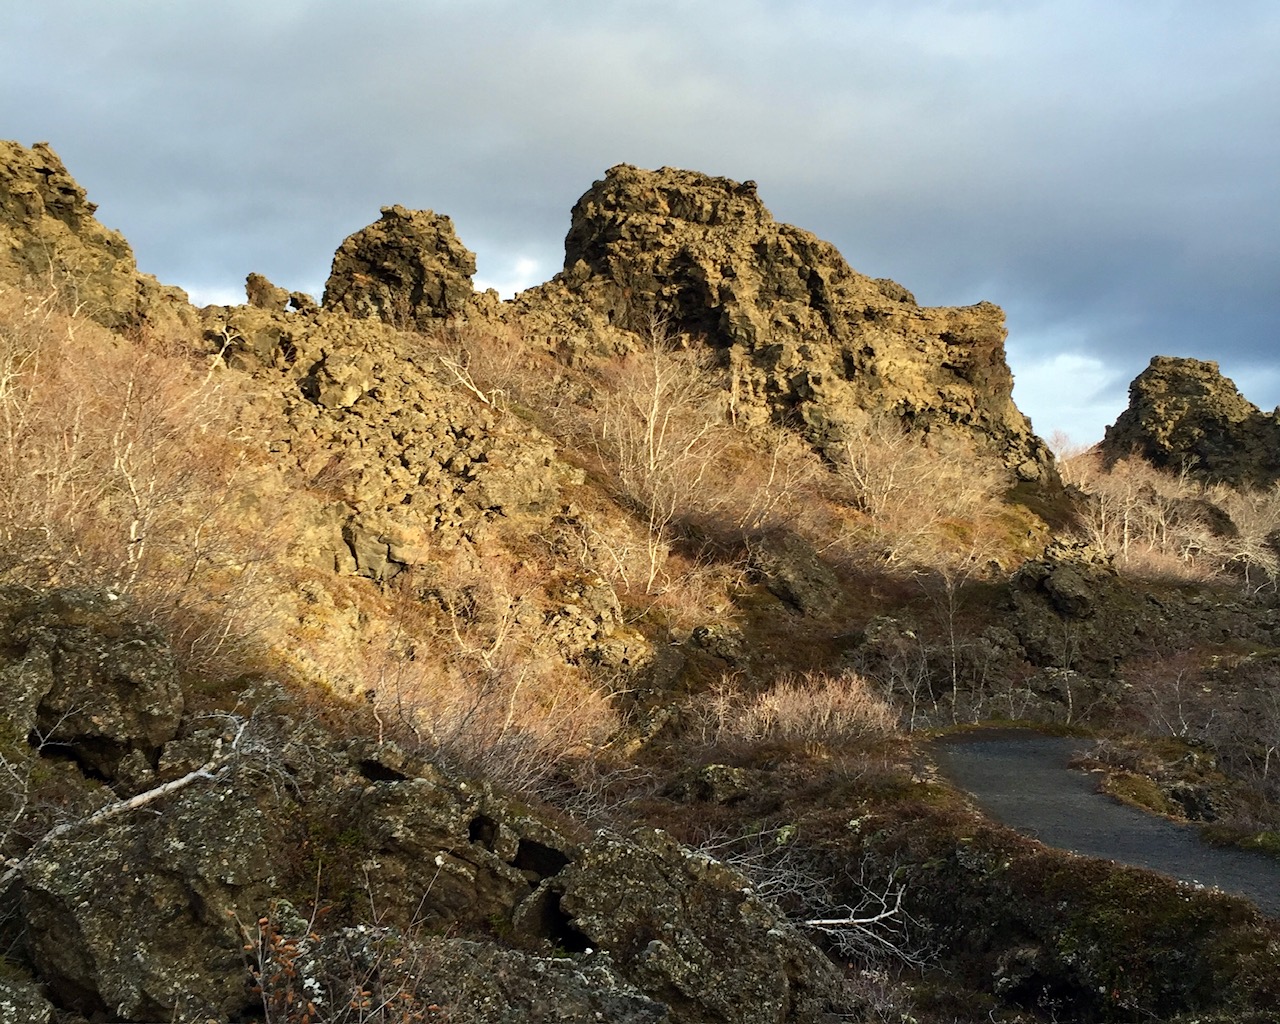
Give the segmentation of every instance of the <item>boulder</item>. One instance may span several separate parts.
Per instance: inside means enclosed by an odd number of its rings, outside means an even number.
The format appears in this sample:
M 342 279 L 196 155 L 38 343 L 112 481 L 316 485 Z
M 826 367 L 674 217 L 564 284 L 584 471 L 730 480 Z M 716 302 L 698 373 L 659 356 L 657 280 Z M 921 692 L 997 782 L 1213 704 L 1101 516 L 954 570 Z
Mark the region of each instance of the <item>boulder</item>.
M 474 292 L 471 279 L 476 269 L 475 256 L 457 238 L 450 218 L 427 210 L 411 211 L 397 205 L 383 208 L 381 220 L 347 237 L 336 252 L 323 299 L 323 308 L 344 311 L 358 318 L 375 318 L 405 330 L 428 330 L 444 317 L 464 311 Z
M 251 925 L 268 902 L 275 857 L 284 848 L 280 796 L 249 773 L 219 783 L 196 783 L 168 800 L 159 815 L 138 810 L 98 825 L 88 824 L 38 845 L 23 865 L 19 910 L 29 938 L 31 959 L 57 1005 L 88 1015 L 106 1013 L 126 1020 L 227 1019 L 250 1005 L 242 926 Z
M 5 712 L 21 735 L 31 735 L 35 743 L 69 755 L 85 769 L 111 780 L 130 755 L 140 756 L 143 769 L 158 756 L 161 746 L 176 735 L 183 711 L 184 699 L 171 649 L 157 628 L 133 620 L 127 603 L 100 591 L 62 590 L 13 608 L 0 659 L 0 678 L 10 696 Z
M 755 896 L 745 878 L 729 867 L 679 845 L 660 831 L 641 831 L 624 838 L 601 833 L 547 888 L 558 894 L 557 911 L 563 915 L 566 940 L 583 948 L 606 949 L 624 975 L 650 997 L 667 1004 L 675 1021 L 722 1022 L 798 1022 L 824 1020 L 837 1006 L 841 977 L 832 963 L 782 917 L 776 908 Z
M 667 1009 L 622 980 L 606 954 L 583 956 L 541 956 L 482 943 L 381 927 L 356 926 L 316 938 L 304 926 L 282 936 L 289 951 L 267 969 L 286 984 L 280 1003 L 299 1005 L 319 995 L 321 1006 L 342 1008 L 361 992 L 369 1007 L 384 1006 L 397 1012 L 396 1020 L 458 1020 L 482 1024 L 653 1024 L 668 1020 Z
M 804 616 L 819 617 L 830 614 L 836 607 L 842 595 L 838 579 L 813 545 L 797 534 L 781 533 L 762 538 L 753 548 L 750 564 L 753 571 L 759 576 L 770 593 Z

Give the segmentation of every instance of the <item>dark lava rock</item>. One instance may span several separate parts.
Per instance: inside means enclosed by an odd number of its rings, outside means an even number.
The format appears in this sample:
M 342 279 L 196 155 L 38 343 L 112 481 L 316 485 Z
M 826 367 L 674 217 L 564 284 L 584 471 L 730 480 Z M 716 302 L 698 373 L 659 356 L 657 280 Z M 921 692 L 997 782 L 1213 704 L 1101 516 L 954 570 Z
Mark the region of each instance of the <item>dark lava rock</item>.
M 1157 355 L 1131 384 L 1129 406 L 1107 430 L 1101 448 L 1110 461 L 1136 453 L 1158 467 L 1180 471 L 1185 468 L 1201 479 L 1266 487 L 1280 479 L 1280 422 L 1275 413 L 1264 413 L 1245 399 L 1230 379 L 1221 375 L 1217 362 Z
M 284 311 L 290 302 L 290 293 L 285 289 L 275 285 L 263 275 L 251 272 L 247 277 L 245 287 L 248 304 L 256 308 L 278 312 Z
M 132 753 L 141 755 L 143 764 L 154 759 L 161 746 L 176 735 L 185 703 L 171 649 L 157 628 L 136 622 L 112 595 L 68 589 L 51 594 L 13 612 L 0 659 L 0 682 L 8 696 L 5 714 L 23 735 L 32 734 L 39 742 L 68 755 L 86 769 L 112 780 L 124 759 Z
M 376 318 L 401 329 L 428 329 L 442 317 L 462 312 L 473 295 L 472 276 L 476 270 L 475 255 L 456 238 L 451 218 L 428 211 L 411 211 L 397 205 L 383 208 L 380 220 L 348 237 L 336 252 L 322 302 L 325 309 L 342 310 L 358 318 Z

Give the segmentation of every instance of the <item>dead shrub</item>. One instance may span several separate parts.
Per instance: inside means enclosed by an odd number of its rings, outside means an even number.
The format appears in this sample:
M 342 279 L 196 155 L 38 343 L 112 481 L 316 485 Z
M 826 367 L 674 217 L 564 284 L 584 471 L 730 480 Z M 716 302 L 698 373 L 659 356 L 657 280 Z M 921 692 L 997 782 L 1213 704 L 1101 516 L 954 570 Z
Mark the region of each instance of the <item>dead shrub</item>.
M 1159 469 L 1137 456 L 1107 462 L 1099 451 L 1091 450 L 1062 460 L 1063 478 L 1086 494 L 1083 522 L 1087 538 L 1114 557 L 1119 566 L 1136 575 L 1200 581 L 1235 578 L 1250 592 L 1274 587 L 1280 574 L 1280 554 L 1274 542 L 1280 531 L 1280 488 L 1240 489 L 1198 481 L 1188 468 L 1179 474 Z
M 271 532 L 248 499 L 262 470 L 258 454 L 238 428 L 236 396 L 217 367 L 201 366 L 175 348 L 169 352 L 158 342 L 126 339 L 92 323 L 6 293 L 0 301 L 0 579 L 36 585 L 92 584 L 131 596 L 145 613 L 165 624 L 181 653 L 211 660 L 226 655 L 262 596 L 255 576 Z
M 528 405 L 531 395 L 536 395 L 538 382 L 545 384 L 545 361 L 526 345 L 516 329 L 508 325 L 477 325 L 464 322 L 451 322 L 432 338 L 432 348 L 441 367 L 441 378 L 465 390 L 485 404 L 502 410 L 513 404 Z
M 893 735 L 897 726 L 897 715 L 866 680 L 851 671 L 835 675 L 819 672 L 808 672 L 798 675 L 784 675 L 760 693 L 745 694 L 727 677 L 700 702 L 697 712 L 703 738 L 715 744 L 731 741 L 780 741 L 837 744 L 863 739 Z
M 873 563 L 889 569 L 904 569 L 910 566 L 973 562 L 974 551 L 1009 547 L 1001 539 L 998 518 L 1002 505 L 999 494 L 1005 480 L 993 460 L 958 439 L 928 437 L 909 431 L 896 416 L 869 415 L 864 429 L 846 438 L 836 466 L 837 493 L 859 516 L 843 533 L 839 545 L 859 564 Z
M 719 501 L 711 472 L 728 444 L 728 432 L 718 412 L 723 393 L 708 377 L 705 355 L 660 342 L 630 355 L 608 368 L 604 375 L 605 394 L 598 417 L 595 442 L 605 464 L 612 471 L 618 495 L 635 509 L 648 528 L 646 588 L 652 591 L 668 552 L 673 529 L 693 514 L 707 515 Z
M 443 566 L 426 584 L 403 580 L 386 619 L 390 632 L 370 639 L 374 653 L 363 666 L 363 688 L 383 726 L 429 751 L 430 755 L 514 789 L 536 794 L 566 760 L 590 755 L 615 732 L 619 724 L 610 698 L 583 667 L 569 664 L 543 633 L 542 580 L 531 577 L 522 567 L 508 568 L 496 559 L 472 565 L 461 558 Z

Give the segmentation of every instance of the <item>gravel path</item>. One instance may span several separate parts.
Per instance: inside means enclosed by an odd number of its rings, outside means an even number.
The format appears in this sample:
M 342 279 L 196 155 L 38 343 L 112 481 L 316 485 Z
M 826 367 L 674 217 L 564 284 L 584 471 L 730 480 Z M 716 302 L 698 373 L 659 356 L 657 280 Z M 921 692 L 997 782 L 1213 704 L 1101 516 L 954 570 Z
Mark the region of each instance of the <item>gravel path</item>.
M 987 815 L 1046 844 L 1074 852 L 1156 870 L 1188 882 L 1216 888 L 1251 899 L 1268 915 L 1280 917 L 1280 863 L 1262 854 L 1203 844 L 1194 828 L 1145 813 L 1097 792 L 1097 775 L 1066 767 L 1071 758 L 1092 744 L 1079 738 L 1046 736 L 1024 730 L 1003 729 L 949 736 L 933 743 L 930 750 L 943 775 L 972 795 Z

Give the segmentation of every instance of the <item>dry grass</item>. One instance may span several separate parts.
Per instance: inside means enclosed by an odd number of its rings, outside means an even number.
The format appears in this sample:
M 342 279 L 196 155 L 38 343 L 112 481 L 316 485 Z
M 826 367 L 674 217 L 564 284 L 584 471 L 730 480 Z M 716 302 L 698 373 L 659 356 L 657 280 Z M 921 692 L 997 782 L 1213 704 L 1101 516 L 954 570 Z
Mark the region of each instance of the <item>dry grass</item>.
M 704 698 L 697 710 L 703 740 L 718 744 L 733 741 L 771 741 L 814 742 L 832 745 L 895 734 L 898 716 L 867 681 L 851 671 L 833 675 L 814 671 L 798 675 L 785 675 L 760 693 L 745 694 L 727 678 Z
M 536 793 L 566 759 L 590 755 L 619 728 L 610 696 L 582 666 L 567 663 L 546 629 L 545 579 L 538 567 L 494 557 L 472 563 L 460 556 L 424 580 L 405 577 L 391 596 L 359 670 L 357 689 L 363 690 L 383 727 L 427 750 L 430 754 L 510 788 Z
M 1157 469 L 1137 456 L 1107 464 L 1099 452 L 1091 450 L 1066 458 L 1060 463 L 1065 481 L 1079 488 L 1087 497 L 1083 526 L 1090 541 L 1113 556 L 1120 568 L 1139 576 L 1194 581 L 1234 579 L 1250 591 L 1274 587 L 1280 572 L 1280 554 L 1273 542 L 1280 529 L 1280 489 L 1240 490 L 1220 484 L 1205 485 L 1186 472 L 1179 474 Z
M 865 430 L 847 439 L 838 465 L 836 494 L 857 513 L 840 538 L 839 545 L 858 565 L 877 564 L 890 571 L 911 571 L 919 566 L 937 568 L 969 564 L 982 554 L 1000 555 L 1010 547 L 999 518 L 1003 505 L 999 495 L 1008 482 L 993 460 L 957 439 L 931 439 L 909 432 L 895 416 L 874 415 L 868 417 Z
M 256 515 L 251 498 L 264 470 L 256 449 L 237 426 L 237 401 L 223 370 L 195 362 L 179 349 L 156 339 L 134 340 L 118 336 L 82 318 L 57 312 L 53 303 L 33 306 L 13 292 L 0 295 L 0 579 L 31 585 L 94 585 L 131 597 L 145 613 L 166 624 L 180 651 L 196 662 L 229 656 L 248 618 L 264 612 L 259 572 L 271 531 Z

